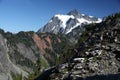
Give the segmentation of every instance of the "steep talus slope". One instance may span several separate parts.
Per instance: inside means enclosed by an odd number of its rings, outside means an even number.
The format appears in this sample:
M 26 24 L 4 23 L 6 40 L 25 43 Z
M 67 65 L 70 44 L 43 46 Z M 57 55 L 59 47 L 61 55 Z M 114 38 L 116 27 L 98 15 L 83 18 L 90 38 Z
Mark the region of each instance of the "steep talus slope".
M 39 73 L 44 69 L 54 65 L 58 64 L 60 63 L 56 60 L 59 59 L 59 55 L 63 53 L 59 52 L 63 50 L 62 49 L 65 45 L 69 47 L 70 46 L 69 41 L 64 35 L 58 35 L 47 33 L 38 33 L 40 34 L 31 31 L 29 32 L 24 32 L 22 31 L 16 34 L 13 34 L 9 32 L 5 32 L 2 30 L 0 30 L 0 79 L 4 80 L 8 80 L 8 77 L 11 80 L 13 78 L 20 76 L 22 73 L 22 75 L 27 77 L 28 75 L 32 75 L 33 77 L 35 76 Z M 66 44 L 66 41 L 68 42 Z M 32 74 L 34 73 L 34 76 Z
M 45 53 L 49 54 L 53 60 L 52 61 L 54 61 L 51 63 L 51 60 L 48 58 L 49 60 L 48 61 L 50 61 L 51 64 L 53 65 L 55 65 L 55 64 L 52 64 L 53 62 L 55 62 L 56 64 L 59 64 L 59 57 L 62 53 L 64 51 L 64 47 L 66 46 L 68 49 L 70 46 L 72 46 L 72 43 L 70 43 L 70 41 L 68 40 L 65 35 L 58 34 L 56 35 L 57 34 L 47 33 L 47 34 L 46 33 L 41 33 L 39 35 L 40 38 L 43 39 L 44 41 L 47 41 L 45 43 L 46 44 L 46 47 L 42 47 L 43 50 L 45 50 Z M 56 54 L 55 54 L 56 53 Z M 56 62 L 57 61 L 57 62 Z
M 48 48 L 48 47 L 45 42 L 45 41 L 40 38 L 37 34 L 34 34 L 33 38 L 35 42 L 38 47 L 42 52 L 42 56 L 43 55 L 48 58 L 50 58 L 50 55 L 45 52 L 45 49 Z
M 49 74 L 49 77 L 53 79 L 54 80 L 91 80 L 95 79 L 96 80 L 115 80 L 119 80 L 120 78 L 119 74 L 120 70 L 120 13 L 116 13 L 116 14 L 109 16 L 101 23 L 97 24 L 93 24 L 87 25 L 85 30 L 81 36 L 75 48 L 68 50 L 67 54 L 65 53 L 63 57 L 67 60 L 66 63 L 60 65 L 55 68 L 56 69 L 60 72 Z M 92 76 L 93 77 L 88 77 L 88 76 Z M 97 75 L 99 76 L 94 76 Z

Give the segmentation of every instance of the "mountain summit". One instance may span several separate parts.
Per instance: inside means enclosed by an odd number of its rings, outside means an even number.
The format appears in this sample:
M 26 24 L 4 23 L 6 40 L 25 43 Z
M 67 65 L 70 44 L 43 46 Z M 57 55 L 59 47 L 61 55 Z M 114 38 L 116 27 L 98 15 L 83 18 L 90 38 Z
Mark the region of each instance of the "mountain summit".
M 74 17 L 81 16 L 82 16 L 79 12 L 79 11 L 75 9 L 71 11 L 66 15 L 73 15 Z
M 77 27 L 83 27 L 85 25 L 92 23 L 100 23 L 102 20 L 99 18 L 95 18 L 97 17 L 90 16 L 83 14 L 79 13 L 75 8 L 74 10 L 70 11 L 67 15 L 59 14 L 54 15 L 48 23 L 40 29 L 39 29 L 38 33 L 43 32 L 49 32 L 57 34 L 58 33 L 68 34 L 68 33 L 72 32 L 73 29 Z

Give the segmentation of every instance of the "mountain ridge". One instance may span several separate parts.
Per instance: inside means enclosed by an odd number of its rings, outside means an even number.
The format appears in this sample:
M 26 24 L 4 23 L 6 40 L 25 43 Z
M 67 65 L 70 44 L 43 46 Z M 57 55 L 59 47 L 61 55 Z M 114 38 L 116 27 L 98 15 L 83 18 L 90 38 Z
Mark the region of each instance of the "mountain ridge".
M 73 49 L 68 49 L 67 53 L 66 51 L 61 57 L 63 58 L 60 60 L 67 61 L 65 62 L 48 70 L 49 72 L 50 73 L 46 76 L 48 77 L 43 77 L 46 73 L 48 71 L 43 72 L 42 77 L 40 76 L 34 80 L 38 80 L 43 78 L 47 80 L 51 79 L 56 80 L 119 80 L 120 78 L 120 13 L 116 13 L 107 17 L 106 18 L 103 22 L 96 24 L 94 24 L 86 25 L 85 31 L 83 32 L 78 42 Z
M 100 18 L 92 17 L 94 16 L 89 16 L 84 14 L 80 14 L 77 10 L 73 10 L 69 12 L 69 13 L 65 15 L 61 14 L 57 14 L 53 16 L 50 20 L 45 26 L 38 30 L 38 33 L 43 32 L 49 32 L 57 34 L 58 33 L 68 34 L 68 33 L 72 32 L 73 29 L 79 26 L 81 26 L 81 27 L 88 24 L 93 23 L 100 23 L 102 20 Z

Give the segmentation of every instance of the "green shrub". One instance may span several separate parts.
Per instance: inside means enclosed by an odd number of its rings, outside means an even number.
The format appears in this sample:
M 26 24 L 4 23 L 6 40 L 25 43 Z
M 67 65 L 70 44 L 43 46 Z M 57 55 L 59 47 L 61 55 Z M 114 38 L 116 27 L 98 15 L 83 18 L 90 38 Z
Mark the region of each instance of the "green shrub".
M 22 72 L 21 74 L 11 72 L 12 79 L 15 80 L 23 80 Z

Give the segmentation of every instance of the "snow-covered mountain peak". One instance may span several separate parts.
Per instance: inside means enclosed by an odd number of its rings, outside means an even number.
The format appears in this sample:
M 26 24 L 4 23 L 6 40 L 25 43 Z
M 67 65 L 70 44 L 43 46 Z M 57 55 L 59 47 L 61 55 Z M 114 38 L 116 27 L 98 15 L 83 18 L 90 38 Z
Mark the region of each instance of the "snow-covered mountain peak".
M 100 23 L 102 20 L 99 18 L 97 18 L 93 16 L 89 16 L 85 14 L 80 14 L 77 10 L 74 10 L 70 11 L 67 15 L 59 14 L 54 15 L 48 23 L 42 28 L 37 32 L 49 32 L 57 34 L 58 33 L 68 34 L 69 33 L 75 28 L 79 26 L 79 27 L 83 27 L 85 25 L 92 23 Z

